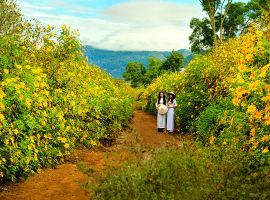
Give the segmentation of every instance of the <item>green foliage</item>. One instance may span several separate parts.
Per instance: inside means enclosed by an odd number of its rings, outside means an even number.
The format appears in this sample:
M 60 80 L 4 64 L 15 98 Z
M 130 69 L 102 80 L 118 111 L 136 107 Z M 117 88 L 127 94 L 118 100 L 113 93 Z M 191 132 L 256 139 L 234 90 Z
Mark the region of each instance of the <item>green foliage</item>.
M 209 139 L 211 135 L 218 136 L 222 132 L 224 128 L 224 124 L 221 124 L 217 125 L 220 120 L 220 118 L 224 116 L 224 111 L 225 113 L 226 108 L 221 105 L 213 103 L 206 107 L 205 111 L 200 112 L 198 117 L 195 122 L 194 127 L 195 125 L 195 133 L 198 139 L 205 145 L 209 143 Z
M 1 0 L 0 3 L 0 35 L 8 33 L 9 34 L 15 35 L 19 35 L 22 31 L 23 24 L 22 15 L 14 2 L 10 2 L 9 0 Z
M 133 113 L 132 88 L 125 83 L 115 80 L 97 67 L 89 65 L 81 50 L 82 46 L 77 38 L 78 34 L 64 25 L 58 30 L 50 26 L 45 27 L 38 23 L 30 24 L 24 21 L 20 22 L 20 14 L 18 14 L 18 22 L 11 17 L 10 13 L 17 13 L 16 5 L 7 1 L 1 1 L 0 13 L 7 20 L 4 24 L 15 25 L 0 35 L 0 47 L 1 51 L 0 60 L 0 134 L 0 181 L 16 181 L 20 177 L 26 177 L 42 167 L 50 167 L 64 160 L 65 156 L 69 155 L 73 148 L 80 144 L 90 147 L 96 146 L 104 138 L 113 138 L 117 136 L 118 132 L 128 125 L 128 121 Z M 12 34 L 13 27 L 20 27 L 22 31 Z
M 180 70 L 183 66 L 183 56 L 179 53 L 175 51 L 172 51 L 171 53 L 166 59 L 161 66 L 161 69 L 167 71 L 171 71 L 176 72 Z
M 189 38 L 191 44 L 191 48 L 192 52 L 197 53 L 203 53 L 208 50 L 213 46 L 215 42 L 215 38 L 221 42 L 230 38 L 235 37 L 242 33 L 246 32 L 250 22 L 262 16 L 265 11 L 269 8 L 269 2 L 266 0 L 252 0 L 247 3 L 239 2 L 234 2 L 234 3 L 229 0 L 225 1 L 216 0 L 210 1 L 210 6 L 208 5 L 208 1 L 202 0 L 201 3 L 203 10 L 207 12 L 208 18 L 199 19 L 194 17 L 190 22 L 190 27 L 193 31 Z M 219 33 L 219 36 L 216 34 Z M 215 30 L 212 29 L 215 28 Z
M 124 72 L 123 77 L 124 77 L 126 81 L 130 81 L 132 87 L 136 87 L 140 86 L 143 82 L 146 71 L 146 70 L 143 64 L 142 63 L 134 62 L 130 62 L 126 67 L 126 71 Z
M 198 147 L 198 148 L 187 146 L 180 149 L 165 149 L 159 150 L 147 160 L 134 164 L 130 164 L 113 172 L 109 172 L 107 176 L 95 191 L 95 195 L 94 199 L 179 199 L 269 199 L 270 193 L 267 187 L 270 182 L 269 175 L 269 171 L 268 167 L 260 165 L 252 156 L 248 156 L 237 148 L 236 144 L 228 146 L 224 145 L 219 147 L 215 146 L 207 147 Z M 255 170 L 253 167 L 255 163 L 259 164 Z
M 149 85 L 152 81 L 153 80 L 160 75 L 161 75 L 161 69 L 162 61 L 155 58 L 149 58 L 148 61 L 149 62 L 147 66 L 147 70 L 145 74 L 144 79 L 143 81 L 145 85 Z
M 228 9 L 227 17 L 225 18 L 223 26 L 224 30 L 224 37 L 228 39 L 229 38 L 235 37 L 240 33 L 244 32 L 247 27 L 247 20 L 249 20 L 247 15 L 248 9 L 246 4 L 242 2 L 234 2 L 236 3 L 232 3 L 229 10 Z
M 269 0 L 251 0 L 247 3 L 248 17 L 251 19 L 256 19 L 262 17 L 263 15 L 264 14 L 269 10 L 270 4 Z
M 165 61 L 162 61 L 158 59 L 154 58 L 148 58 L 148 63 L 146 67 L 141 63 L 135 62 L 131 62 L 126 66 L 126 70 L 123 75 L 126 81 L 130 81 L 132 87 L 135 87 L 149 85 L 153 79 L 154 80 L 157 77 L 163 73 L 168 72 L 179 72 L 180 70 L 183 66 L 183 56 L 179 53 L 175 51 L 172 51 L 170 55 L 167 57 Z
M 210 48 L 213 44 L 212 30 L 211 28 L 209 19 L 205 18 L 204 18 L 201 20 L 197 18 L 192 18 L 192 19 L 190 22 L 190 28 L 193 30 L 191 36 L 190 34 L 189 38 L 191 45 L 191 51 L 194 52 L 202 54 L 205 50 Z
M 144 66 L 147 66 L 149 62 L 149 58 L 153 58 L 164 61 L 165 60 L 167 56 L 169 56 L 171 52 L 167 51 L 124 51 L 99 49 L 88 45 L 87 46 L 86 44 L 85 49 L 86 50 L 84 54 L 89 58 L 89 62 L 98 66 L 102 69 L 106 71 L 114 77 L 117 78 L 122 78 L 124 72 L 126 67 L 129 62 L 136 62 L 143 63 Z M 183 63 L 184 67 L 187 65 L 192 58 L 192 54 L 190 50 L 186 49 L 181 49 L 176 51 L 178 52 L 184 56 L 184 59 Z
M 146 89 L 144 93 L 144 97 L 147 102 L 145 106 L 146 110 L 153 111 L 153 104 L 159 91 L 163 91 L 168 92 L 173 90 L 176 94 L 176 99 L 178 106 L 175 110 L 175 118 L 176 128 L 183 132 L 190 132 L 196 135 L 199 141 L 206 145 L 215 143 L 217 144 L 230 143 L 236 140 L 240 140 L 244 148 L 257 153 L 264 158 L 269 157 L 269 143 L 270 139 L 269 134 L 270 114 L 269 116 L 270 107 L 269 103 L 270 99 L 270 94 L 269 79 L 270 75 L 269 54 L 269 42 L 270 38 L 269 31 L 269 13 L 265 16 L 261 16 L 262 20 L 258 20 L 249 30 L 246 34 L 223 43 L 213 49 L 202 56 L 195 57 L 189 64 L 182 73 L 169 74 L 164 74 L 153 81 Z

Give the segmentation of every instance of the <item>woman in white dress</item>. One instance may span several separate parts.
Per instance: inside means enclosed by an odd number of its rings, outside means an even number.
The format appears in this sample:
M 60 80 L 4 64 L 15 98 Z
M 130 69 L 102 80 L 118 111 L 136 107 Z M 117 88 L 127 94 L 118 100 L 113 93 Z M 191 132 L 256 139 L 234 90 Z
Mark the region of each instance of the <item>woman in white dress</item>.
M 157 116 L 157 126 L 158 132 L 163 132 L 166 127 L 166 114 L 160 114 L 158 111 Z M 159 106 L 163 104 L 164 105 L 166 105 L 166 101 L 165 97 L 164 92 L 159 92 L 158 98 L 156 104 L 155 103 L 156 107 L 157 111 L 159 107 Z
M 174 131 L 174 109 L 176 108 L 177 104 L 175 98 L 175 94 L 173 92 L 169 92 L 168 95 L 169 95 L 168 100 L 167 107 L 168 105 L 167 120 L 167 130 L 170 134 L 171 133 Z

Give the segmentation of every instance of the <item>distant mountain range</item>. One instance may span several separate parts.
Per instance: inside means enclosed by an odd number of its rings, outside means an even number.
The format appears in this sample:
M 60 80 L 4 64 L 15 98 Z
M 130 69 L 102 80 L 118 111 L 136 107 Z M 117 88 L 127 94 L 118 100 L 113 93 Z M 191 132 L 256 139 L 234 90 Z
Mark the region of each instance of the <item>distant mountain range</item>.
M 85 56 L 87 56 L 89 60 L 89 62 L 100 67 L 102 69 L 106 71 L 114 77 L 117 78 L 121 78 L 126 66 L 129 62 L 135 61 L 143 63 L 145 66 L 148 62 L 148 58 L 150 57 L 154 57 L 158 59 L 164 60 L 171 53 L 168 51 L 116 51 L 100 49 L 95 48 L 91 46 L 88 45 L 84 47 L 86 48 Z M 190 50 L 184 49 L 176 50 L 184 56 L 184 65 L 185 67 L 192 58 L 192 54 Z

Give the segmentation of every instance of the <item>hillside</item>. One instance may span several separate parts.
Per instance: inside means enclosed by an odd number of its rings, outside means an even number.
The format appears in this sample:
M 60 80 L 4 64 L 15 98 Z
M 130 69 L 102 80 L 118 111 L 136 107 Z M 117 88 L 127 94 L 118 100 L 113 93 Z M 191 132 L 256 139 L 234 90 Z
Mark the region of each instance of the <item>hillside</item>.
M 104 70 L 111 74 L 113 77 L 120 78 L 125 70 L 125 68 L 128 62 L 135 61 L 143 63 L 146 65 L 149 57 L 154 57 L 162 60 L 166 58 L 170 53 L 169 51 L 115 51 L 99 49 L 95 48 L 91 46 L 87 45 L 88 46 L 85 46 L 86 51 L 85 54 L 89 58 L 89 62 L 94 64 L 100 67 Z M 178 50 L 184 57 L 184 67 L 192 58 L 192 52 L 186 49 L 180 49 L 182 50 Z

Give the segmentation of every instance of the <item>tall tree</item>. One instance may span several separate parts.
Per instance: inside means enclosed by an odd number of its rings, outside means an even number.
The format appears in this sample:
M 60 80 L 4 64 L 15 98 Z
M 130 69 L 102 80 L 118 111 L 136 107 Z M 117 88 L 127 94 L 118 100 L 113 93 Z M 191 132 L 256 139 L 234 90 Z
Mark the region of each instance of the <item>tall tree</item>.
M 5 34 L 10 34 L 15 35 L 21 33 L 23 28 L 23 22 L 22 15 L 19 10 L 17 6 L 14 2 L 15 1 L 4 0 L 0 0 L 0 35 Z
M 211 27 L 210 22 L 208 18 L 204 18 L 201 20 L 197 18 L 192 18 L 191 22 L 190 23 L 190 28 L 194 30 L 193 31 L 189 38 L 191 46 L 191 51 L 194 52 L 199 53 L 203 53 L 205 50 L 210 48 L 213 44 L 212 30 Z
M 153 79 L 154 79 L 160 75 L 161 74 L 161 70 L 162 60 L 158 60 L 160 59 L 150 57 L 148 60 L 147 70 L 144 77 L 144 84 L 147 85 L 151 83 Z
M 213 40 L 215 46 L 217 42 L 216 29 L 215 16 L 219 6 L 220 2 L 220 0 L 200 0 L 201 5 L 203 9 L 207 14 L 209 18 L 211 27 L 212 27 L 213 35 L 212 34 Z
M 172 51 L 171 53 L 166 59 L 163 63 L 161 67 L 162 70 L 171 71 L 175 72 L 180 70 L 181 67 L 182 69 L 183 63 L 183 55 L 175 51 Z
M 219 31 L 220 35 L 219 38 L 222 43 L 223 37 L 223 31 L 222 33 L 223 25 L 224 21 L 232 3 L 232 0 L 200 0 L 201 5 L 203 9 L 207 14 L 210 20 L 211 28 L 212 26 L 213 38 L 214 46 L 218 45 L 217 44 L 217 32 L 216 27 L 217 29 L 217 23 L 216 16 L 219 12 Z
M 256 19 L 260 17 L 268 10 L 269 10 L 270 6 L 270 1 L 268 0 L 251 0 L 247 3 L 246 8 L 247 6 L 247 13 L 249 20 L 246 22 L 249 22 L 251 20 Z
M 247 8 L 245 3 L 241 2 L 239 2 L 231 4 L 230 10 L 228 11 L 227 16 L 224 21 L 223 28 L 223 30 L 222 31 L 225 39 L 229 38 L 234 37 L 243 31 L 246 27 L 247 16 L 246 15 L 248 9 Z
M 144 76 L 146 72 L 146 70 L 143 64 L 144 63 L 134 62 L 129 62 L 126 67 L 126 71 L 123 74 L 124 79 L 131 82 L 131 86 L 133 87 L 137 87 L 143 84 L 144 78 Z
M 208 18 L 199 19 L 197 18 L 193 18 L 190 23 L 190 27 L 194 30 L 193 31 L 189 38 L 191 46 L 191 50 L 194 52 L 200 53 L 208 49 L 212 46 L 217 42 L 221 42 L 226 39 L 237 36 L 247 29 L 247 28 L 252 21 L 263 15 L 264 11 L 270 8 L 270 0 L 252 0 L 246 4 L 247 3 L 239 2 L 233 3 L 229 0 L 225 1 L 225 0 L 220 1 L 200 0 L 203 8 L 208 13 Z M 214 22 L 213 19 L 213 13 L 215 13 Z M 215 30 L 212 30 L 214 26 Z M 219 36 L 216 34 L 219 33 Z

